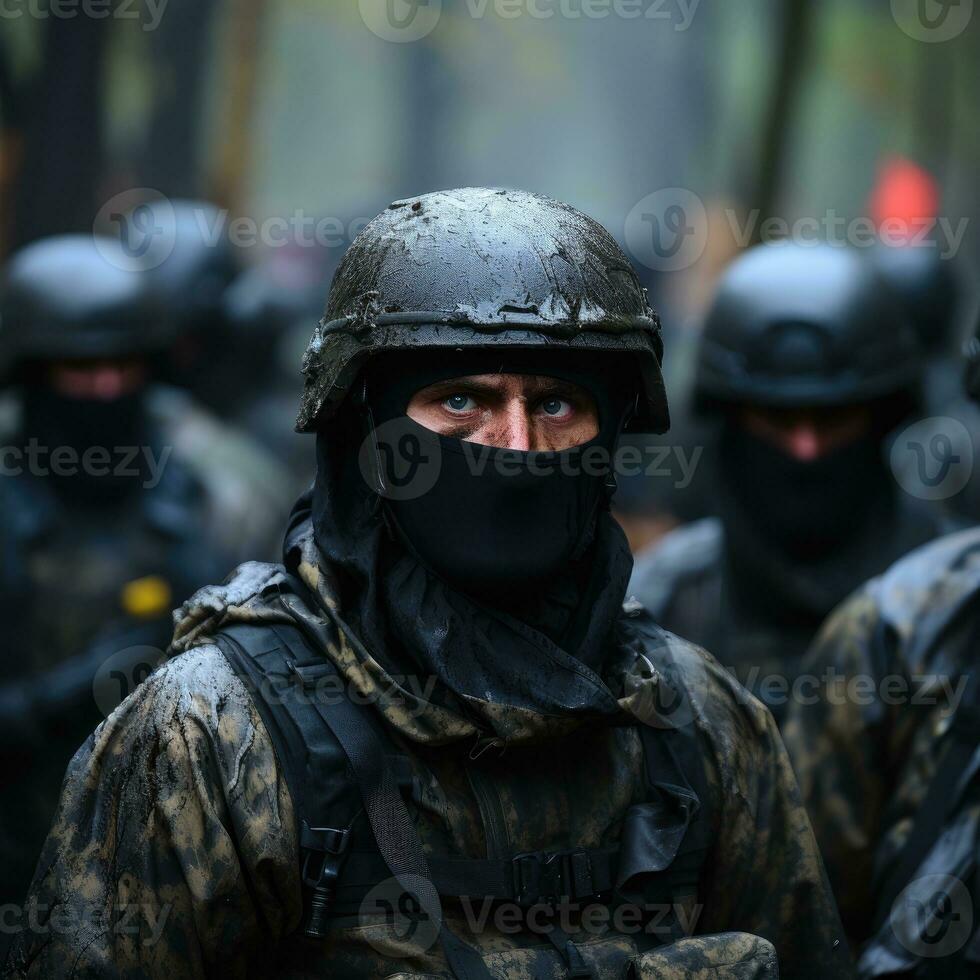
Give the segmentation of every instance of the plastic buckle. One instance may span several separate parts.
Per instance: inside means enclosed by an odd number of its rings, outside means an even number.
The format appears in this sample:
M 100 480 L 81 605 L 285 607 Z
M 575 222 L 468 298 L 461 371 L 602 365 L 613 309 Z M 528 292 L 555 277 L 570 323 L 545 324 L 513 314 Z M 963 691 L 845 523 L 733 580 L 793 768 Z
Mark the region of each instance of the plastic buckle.
M 560 852 L 528 852 L 517 856 L 513 859 L 514 879 L 514 892 L 516 900 L 521 906 L 528 907 L 537 904 L 554 904 L 563 899 L 575 899 L 591 893 L 591 868 L 588 855 L 583 849 Z M 577 881 L 585 881 L 588 885 L 584 891 L 576 887 Z
M 301 832 L 301 851 L 303 855 L 301 874 L 303 884 L 311 890 L 304 930 L 306 935 L 313 938 L 323 938 L 327 933 L 327 918 L 335 894 L 340 873 L 350 841 L 349 830 L 310 827 L 304 820 Z

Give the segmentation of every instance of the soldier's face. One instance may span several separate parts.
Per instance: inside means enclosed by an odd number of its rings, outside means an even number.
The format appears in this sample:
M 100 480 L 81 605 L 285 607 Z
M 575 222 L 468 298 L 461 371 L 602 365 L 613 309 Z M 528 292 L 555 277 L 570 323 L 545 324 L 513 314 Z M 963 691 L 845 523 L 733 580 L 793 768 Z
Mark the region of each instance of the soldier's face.
M 860 404 L 840 407 L 789 409 L 743 405 L 740 412 L 741 423 L 748 432 L 779 449 L 797 461 L 804 462 L 814 461 L 831 452 L 851 444 L 867 435 L 872 429 L 872 411 L 869 405 Z
M 127 359 L 64 361 L 52 362 L 47 371 L 48 383 L 57 393 L 67 397 L 98 401 L 112 401 L 138 390 L 146 381 L 146 365 L 140 358 Z
M 439 382 L 421 389 L 411 397 L 405 413 L 416 422 L 439 434 L 489 446 L 526 451 L 559 451 L 583 444 L 596 437 L 599 430 L 598 410 L 594 398 L 583 388 L 570 382 L 539 375 L 507 374 L 486 374 L 468 376 Z

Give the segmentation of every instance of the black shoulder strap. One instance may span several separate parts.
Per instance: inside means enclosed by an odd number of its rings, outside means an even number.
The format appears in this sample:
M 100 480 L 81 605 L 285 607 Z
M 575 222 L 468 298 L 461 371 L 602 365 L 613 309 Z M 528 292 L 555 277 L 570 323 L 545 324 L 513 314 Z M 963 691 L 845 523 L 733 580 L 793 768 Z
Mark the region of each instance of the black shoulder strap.
M 980 671 L 973 670 L 969 673 L 966 687 L 949 729 L 947 738 L 951 741 L 920 805 L 908 838 L 878 892 L 876 922 L 879 926 L 888 918 L 892 905 L 899 894 L 913 877 L 937 839 L 946 821 L 958 802 L 956 789 L 980 743 Z M 973 633 L 974 642 L 980 638 L 980 620 Z
M 691 721 L 683 726 L 659 728 L 643 723 L 639 725 L 640 738 L 643 745 L 648 782 L 653 791 L 680 810 L 686 822 L 684 844 L 686 848 L 704 847 L 712 837 L 712 815 L 705 754 L 699 742 L 695 723 Z
M 385 745 L 365 711 L 355 706 L 338 686 L 330 697 L 317 696 L 317 682 L 335 672 L 331 664 L 312 647 L 298 627 L 278 624 L 272 627 L 232 627 L 223 631 L 252 662 L 251 666 L 233 653 L 229 659 L 235 670 L 259 681 L 268 676 L 258 664 L 259 657 L 275 652 L 289 673 L 300 679 L 299 696 L 288 694 L 289 684 L 266 681 L 258 699 L 258 710 L 275 717 L 269 735 L 285 747 L 295 785 L 302 786 L 301 812 L 323 814 L 325 819 L 335 819 L 318 807 L 324 801 L 316 799 L 316 768 L 320 767 L 319 752 L 300 749 L 295 740 L 313 737 L 315 727 L 332 735 L 346 756 L 379 850 L 390 872 L 438 929 L 439 939 L 453 975 L 461 980 L 489 980 L 489 973 L 477 951 L 453 934 L 444 923 L 439 895 L 433 883 L 423 846 L 386 758 Z M 303 826 L 309 832 L 301 842 L 318 840 L 328 847 L 327 854 L 340 854 L 341 861 L 324 861 L 329 873 L 320 875 L 322 908 L 318 908 L 314 894 L 313 935 L 322 935 L 325 916 L 349 841 L 349 828 Z M 268 688 L 290 705 L 289 712 L 276 712 L 263 692 Z M 310 770 L 299 777 L 297 759 L 309 759 Z M 256 638 L 255 632 L 266 635 L 264 640 Z M 225 653 L 228 643 L 218 643 Z M 316 727 L 315 716 L 323 723 Z M 259 648 L 252 654 L 248 647 Z
M 688 712 L 675 712 L 678 724 L 672 723 L 670 712 L 665 712 L 663 726 L 652 725 L 640 720 L 638 726 L 644 753 L 648 784 L 656 794 L 672 798 L 675 805 L 683 809 L 688 820 L 687 840 L 691 845 L 702 846 L 712 835 L 712 812 L 706 753 L 699 740 L 698 729 L 693 717 L 679 723 Z M 657 625 L 646 611 L 628 617 L 627 624 L 637 635 L 658 648 L 664 643 L 665 631 Z M 676 683 L 660 671 L 659 684 L 665 686 L 657 691 L 657 699 L 672 699 L 671 703 L 677 704 L 690 699 L 686 692 L 678 692 Z

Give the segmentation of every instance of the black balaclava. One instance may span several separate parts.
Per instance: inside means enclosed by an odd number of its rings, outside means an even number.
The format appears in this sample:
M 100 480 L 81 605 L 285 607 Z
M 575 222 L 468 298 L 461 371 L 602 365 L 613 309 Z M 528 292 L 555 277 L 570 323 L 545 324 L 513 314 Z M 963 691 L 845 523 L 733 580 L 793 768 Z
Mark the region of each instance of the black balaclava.
M 895 492 L 882 451 L 879 429 L 812 462 L 799 462 L 730 421 L 723 426 L 720 449 L 720 469 L 724 493 L 720 495 L 719 515 L 724 525 L 727 577 L 740 606 L 759 615 L 764 622 L 779 621 L 814 629 L 838 602 L 879 569 L 882 544 L 892 532 L 896 508 Z
M 521 472 L 521 463 L 554 463 L 559 456 L 577 457 L 584 447 L 558 454 L 511 454 L 506 461 L 520 475 L 509 477 L 494 473 L 478 487 L 499 460 L 489 460 L 480 476 L 470 472 L 466 461 L 499 451 L 437 436 L 403 417 L 410 394 L 438 380 L 501 370 L 557 376 L 581 383 L 596 395 L 601 418 L 598 442 L 612 449 L 626 406 L 617 403 L 615 384 L 596 383 L 595 365 L 579 374 L 583 363 L 560 352 L 514 356 L 416 357 L 404 352 L 366 373 L 366 391 L 371 413 L 354 397 L 317 436 L 317 476 L 308 506 L 300 501 L 286 547 L 304 521 L 312 517 L 314 536 L 327 571 L 335 581 L 340 609 L 371 653 L 388 672 L 437 678 L 436 700 L 446 699 L 465 710 L 478 702 L 511 705 L 550 715 L 578 713 L 613 715 L 619 710 L 616 701 L 599 676 L 633 565 L 624 534 L 608 512 L 608 474 L 598 467 L 594 476 L 569 477 L 558 470 L 545 477 Z M 382 442 L 392 423 L 399 432 L 417 435 L 423 447 L 437 445 L 446 452 L 430 504 L 380 498 L 362 448 L 373 446 L 372 427 Z M 538 529 L 522 510 L 526 505 L 547 527 Z M 560 518 L 545 513 L 544 499 L 552 501 Z M 519 535 L 501 523 L 513 519 L 519 523 Z M 509 568 L 514 587 L 500 588 Z M 557 532 L 561 539 L 557 546 L 548 536 Z
M 72 397 L 58 393 L 43 383 L 24 385 L 21 401 L 21 438 L 26 448 L 33 439 L 45 452 L 43 464 L 48 472 L 42 474 L 61 495 L 68 499 L 103 501 L 141 490 L 147 480 L 145 447 L 150 436 L 143 403 L 145 390 L 141 389 L 110 400 Z M 83 462 L 92 446 L 102 449 L 109 453 L 109 461 L 100 460 L 98 469 L 88 472 Z M 52 466 L 51 452 L 61 447 L 71 448 L 73 462 Z
M 869 434 L 811 461 L 800 461 L 734 423 L 725 425 L 720 450 L 723 478 L 743 514 L 755 525 L 756 530 L 776 548 L 795 558 L 818 558 L 836 549 L 864 525 L 870 511 L 890 496 L 892 485 L 878 434 Z
M 527 591 L 539 592 L 585 555 L 592 542 L 598 511 L 606 506 L 614 486 L 611 462 L 626 408 L 613 398 L 614 385 L 588 367 L 584 356 L 544 357 L 536 353 L 482 354 L 384 358 L 368 375 L 365 392 L 380 449 L 376 469 L 383 474 L 386 516 L 404 544 L 419 561 L 453 587 L 498 606 L 509 605 Z M 490 372 L 546 375 L 574 383 L 589 392 L 597 403 L 600 430 L 588 443 L 559 452 L 517 450 L 485 446 L 433 433 L 404 415 L 413 392 L 438 381 Z M 400 470 L 417 463 L 421 453 L 431 470 L 416 468 L 415 478 L 425 492 L 413 493 L 411 486 L 393 487 Z

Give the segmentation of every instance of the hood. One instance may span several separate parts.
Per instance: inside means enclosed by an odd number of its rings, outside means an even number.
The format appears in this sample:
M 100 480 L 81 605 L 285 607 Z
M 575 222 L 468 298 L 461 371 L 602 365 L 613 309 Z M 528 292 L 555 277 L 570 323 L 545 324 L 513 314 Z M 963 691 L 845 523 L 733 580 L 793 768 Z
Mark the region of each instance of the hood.
M 631 722 L 636 715 L 650 715 L 649 664 L 624 618 L 614 652 L 605 665 L 602 678 L 577 661 L 568 689 L 579 699 L 563 712 L 550 712 L 528 705 L 496 700 L 491 691 L 485 696 L 452 697 L 432 678 L 393 671 L 367 650 L 340 614 L 336 593 L 316 545 L 309 519 L 301 519 L 287 537 L 288 566 L 250 561 L 239 566 L 224 584 L 201 589 L 174 613 L 175 632 L 168 656 L 213 643 L 218 631 L 235 623 L 266 624 L 304 622 L 310 633 L 323 637 L 320 652 L 331 661 L 363 702 L 370 704 L 404 737 L 419 744 L 440 745 L 462 741 L 499 746 L 558 736 L 586 724 L 616 725 Z

